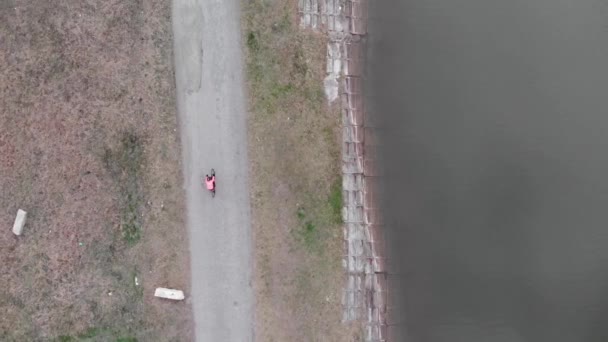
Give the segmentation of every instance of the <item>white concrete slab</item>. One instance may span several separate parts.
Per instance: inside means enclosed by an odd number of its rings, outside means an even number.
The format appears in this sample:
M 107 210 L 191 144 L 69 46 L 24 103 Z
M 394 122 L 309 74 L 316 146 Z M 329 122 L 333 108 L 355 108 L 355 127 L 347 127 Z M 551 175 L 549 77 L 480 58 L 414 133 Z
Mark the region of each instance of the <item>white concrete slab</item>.
M 22 234 L 25 223 L 26 222 L 27 212 L 21 209 L 19 209 L 12 229 L 13 233 L 18 236 Z

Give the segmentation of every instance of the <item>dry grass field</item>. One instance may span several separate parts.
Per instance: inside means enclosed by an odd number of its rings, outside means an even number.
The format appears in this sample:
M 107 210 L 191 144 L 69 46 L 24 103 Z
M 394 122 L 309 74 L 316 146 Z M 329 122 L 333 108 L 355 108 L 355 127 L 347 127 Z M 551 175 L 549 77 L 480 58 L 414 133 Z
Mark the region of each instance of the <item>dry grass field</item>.
M 249 138 L 251 166 L 251 196 L 255 253 L 254 285 L 256 296 L 256 341 L 353 341 L 358 328 L 342 324 L 341 297 L 344 280 L 344 273 L 341 263 L 344 248 L 341 217 L 342 199 L 340 164 L 340 115 L 338 106 L 328 106 L 322 86 L 325 74 L 326 38 L 321 34 L 299 30 L 296 17 L 296 2 L 290 1 L 255 1 L 246 3 L 244 11 L 243 39 L 246 46 L 248 89 L 250 101 Z
M 170 1 L 154 0 L 110 1 L 72 0 L 38 1 L 0 1 L 0 190 L 0 341 L 188 341 L 192 339 L 191 310 L 188 302 L 166 302 L 153 297 L 154 288 L 159 286 L 183 289 L 188 294 L 189 279 L 187 239 L 183 216 L 184 209 L 175 103 L 170 14 Z M 18 207 L 29 212 L 23 236 L 16 237 L 10 231 Z

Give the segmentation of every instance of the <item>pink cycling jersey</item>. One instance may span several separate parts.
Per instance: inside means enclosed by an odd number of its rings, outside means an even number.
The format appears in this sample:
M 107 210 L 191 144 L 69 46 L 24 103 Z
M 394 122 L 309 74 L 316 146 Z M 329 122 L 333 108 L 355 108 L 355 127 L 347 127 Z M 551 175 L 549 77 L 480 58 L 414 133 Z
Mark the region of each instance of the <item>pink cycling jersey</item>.
M 206 178 L 205 180 L 206 186 L 208 190 L 212 190 L 214 189 L 215 177 L 216 176 L 214 176 L 209 179 Z

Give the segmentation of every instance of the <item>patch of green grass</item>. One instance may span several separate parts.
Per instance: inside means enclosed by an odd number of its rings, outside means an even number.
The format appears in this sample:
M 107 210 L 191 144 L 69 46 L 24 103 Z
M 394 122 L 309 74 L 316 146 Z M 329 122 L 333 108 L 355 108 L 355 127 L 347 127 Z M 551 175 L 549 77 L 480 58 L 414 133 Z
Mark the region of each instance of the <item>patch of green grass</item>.
M 319 219 L 318 215 L 312 213 L 308 214 L 301 206 L 296 213 L 299 223 L 297 228 L 294 232 L 297 241 L 301 242 L 302 246 L 306 248 L 310 252 L 319 252 L 322 246 L 321 244 L 322 235 L 318 225 Z
M 61 335 L 55 340 L 58 342 L 70 342 L 75 341 L 77 340 L 73 337 L 68 335 Z
M 117 339 L 116 342 L 137 342 L 138 340 L 136 338 L 132 337 L 121 337 Z
M 311 221 L 306 221 L 301 232 L 302 237 L 304 241 L 304 244 L 310 249 L 314 248 L 318 241 L 319 236 L 318 235 L 319 233 L 315 224 Z
M 259 49 L 259 43 L 255 32 L 250 31 L 247 35 L 247 45 L 248 49 L 252 52 L 257 52 Z
M 297 212 L 297 216 L 299 220 L 303 220 L 305 217 L 305 213 L 303 208 L 298 208 Z
M 306 203 L 297 208 L 296 214 L 298 221 L 298 226 L 296 230 L 296 239 L 310 252 L 315 252 L 315 254 L 323 254 L 323 250 L 326 240 L 335 235 L 330 232 L 339 225 L 343 224 L 342 212 L 343 204 L 343 197 L 341 177 L 336 177 L 325 195 L 316 195 L 310 194 L 299 199 L 301 203 Z
M 163 142 L 161 145 L 161 149 L 160 154 L 161 152 L 161 156 L 165 161 L 168 157 L 168 148 L 167 144 Z
M 342 224 L 343 222 L 342 214 L 343 202 L 343 198 L 342 185 L 339 178 L 332 185 L 328 199 L 328 204 L 331 210 L 331 214 L 333 221 L 338 224 Z
M 67 342 L 84 341 L 88 341 L 97 337 L 99 337 L 99 334 L 104 330 L 99 328 L 92 327 L 88 329 L 85 332 L 75 336 L 67 335 L 62 335 L 56 338 L 55 341 L 60 342 Z
M 294 89 L 293 84 L 289 83 L 285 85 L 280 84 L 276 83 L 278 84 L 273 84 L 270 89 L 270 94 L 275 98 L 280 98 L 280 97 L 288 95 Z
M 297 240 L 310 252 L 322 253 L 324 244 L 326 238 L 331 237 L 330 230 L 336 227 L 337 224 L 342 224 L 342 208 L 343 204 L 342 191 L 340 178 L 332 184 L 326 201 L 312 197 L 304 202 L 308 203 L 307 210 L 302 207 L 297 209 L 296 214 L 298 221 L 298 226 L 295 231 Z
M 124 131 L 121 136 L 120 143 L 116 149 L 106 149 L 103 158 L 104 164 L 118 187 L 121 195 L 119 201 L 121 212 L 121 223 L 122 237 L 130 244 L 134 244 L 140 239 L 142 222 L 141 217 L 141 207 L 144 201 L 140 177 L 144 160 L 143 139 L 133 131 Z
M 94 328 L 94 327 L 93 328 L 89 328 L 86 332 L 78 336 L 79 338 L 84 339 L 89 338 L 93 338 L 97 336 L 99 334 L 100 330 L 99 328 Z

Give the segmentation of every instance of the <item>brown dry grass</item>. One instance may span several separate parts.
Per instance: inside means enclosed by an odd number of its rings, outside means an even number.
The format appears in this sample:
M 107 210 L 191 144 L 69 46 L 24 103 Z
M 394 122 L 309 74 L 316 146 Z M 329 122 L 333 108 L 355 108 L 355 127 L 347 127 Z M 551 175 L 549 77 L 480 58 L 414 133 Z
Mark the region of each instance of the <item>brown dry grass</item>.
M 161 0 L 101 1 L 59 0 L 55 1 L 1 1 L 0 6 L 0 208 L 0 221 L 3 227 L 0 237 L 0 341 L 92 340 L 105 341 L 133 338 L 143 341 L 191 341 L 191 309 L 187 302 L 176 303 L 157 300 L 152 297 L 155 286 L 175 287 L 188 291 L 189 283 L 186 232 L 182 216 L 184 206 L 181 185 L 171 57 L 170 2 Z M 10 231 L 18 207 L 29 212 L 23 237 L 14 237 Z M 141 285 L 134 285 L 136 275 Z
M 321 35 L 299 30 L 295 19 L 296 5 L 294 1 L 266 3 L 255 1 L 245 6 L 244 39 L 246 45 L 251 117 L 249 121 L 250 152 L 252 180 L 252 211 L 255 246 L 256 340 L 263 341 L 344 341 L 353 340 L 352 329 L 341 323 L 341 292 L 344 279 L 341 264 L 343 241 L 340 221 L 341 199 L 339 109 L 327 107 L 322 87 L 325 67 L 326 39 Z

